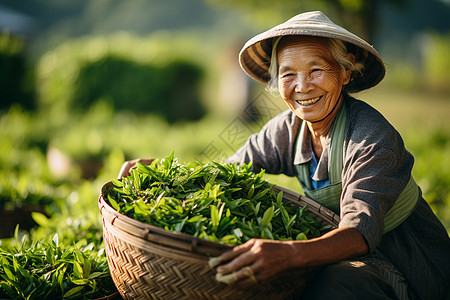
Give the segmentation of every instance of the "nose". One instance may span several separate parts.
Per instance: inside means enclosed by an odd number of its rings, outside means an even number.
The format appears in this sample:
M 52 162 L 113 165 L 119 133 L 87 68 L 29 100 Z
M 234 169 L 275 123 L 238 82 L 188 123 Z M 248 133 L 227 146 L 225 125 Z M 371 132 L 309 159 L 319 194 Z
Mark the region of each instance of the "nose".
M 312 88 L 312 84 L 308 75 L 302 73 L 298 73 L 295 78 L 294 85 L 295 85 L 294 88 L 295 92 L 304 94 L 309 92 Z

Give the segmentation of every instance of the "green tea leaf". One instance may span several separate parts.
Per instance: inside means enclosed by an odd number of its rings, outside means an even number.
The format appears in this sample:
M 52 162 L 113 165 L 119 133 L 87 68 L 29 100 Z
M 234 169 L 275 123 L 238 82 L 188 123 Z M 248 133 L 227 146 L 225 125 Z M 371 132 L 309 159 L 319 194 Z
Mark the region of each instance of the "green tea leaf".
M 253 199 L 257 200 L 262 198 L 263 197 L 269 192 L 270 188 L 266 189 L 265 189 L 257 193 Z
M 79 286 L 75 287 L 71 289 L 67 292 L 65 293 L 63 297 L 66 298 L 72 297 L 74 296 L 81 291 L 84 287 L 85 286 Z
M 89 275 L 89 279 L 94 279 L 103 275 L 105 274 L 101 272 L 94 272 Z
M 120 212 L 120 207 L 116 200 L 110 195 L 107 196 L 109 204 L 117 211 Z
M 133 182 L 135 189 L 139 190 L 140 188 L 141 190 L 141 182 L 138 172 L 134 169 L 133 168 L 131 173 L 133 177 Z
M 211 220 L 213 227 L 217 228 L 219 224 L 220 221 L 219 216 L 218 208 L 214 205 L 210 205 L 211 216 Z
M 261 238 L 265 239 L 269 239 L 274 240 L 274 238 L 271 231 L 266 227 L 264 228 L 263 229 L 261 233 Z
M 277 203 L 278 207 L 282 207 L 283 203 L 283 191 L 280 191 L 277 195 Z
M 77 262 L 75 262 L 74 265 L 73 269 L 74 275 L 78 278 L 83 278 L 83 268 L 81 264 Z
M 258 202 L 254 209 L 254 215 L 257 216 L 258 216 L 259 211 L 261 204 L 261 202 Z
M 89 281 L 88 279 L 75 279 L 71 281 L 73 282 L 73 283 L 77 285 L 84 285 L 90 282 Z
M 6 256 L 2 256 L 2 266 L 9 266 L 10 264 Z
M 89 275 L 91 271 L 91 261 L 89 259 L 85 259 L 84 261 L 83 268 L 83 278 L 85 278 L 89 277 Z
M 274 215 L 274 211 L 272 206 L 265 211 L 261 222 L 261 226 L 263 227 L 267 227 L 272 219 L 273 215 Z
M 37 212 L 32 212 L 31 215 L 34 221 L 40 226 L 44 226 L 44 227 L 48 225 L 49 224 L 49 220 L 44 214 Z
M 3 270 L 9 279 L 14 281 L 17 280 L 16 277 L 6 265 L 4 265 L 3 268 Z
M 236 236 L 232 234 L 228 235 L 227 235 L 223 237 L 222 238 L 222 242 L 228 244 L 236 244 L 238 240 Z
M 202 219 L 203 217 L 201 215 L 197 215 L 192 217 L 186 222 L 190 223 L 194 223 Z
M 284 207 L 282 207 L 280 208 L 281 212 L 281 215 L 284 226 L 287 227 L 289 223 L 290 218 L 288 213 Z
M 255 188 L 254 184 L 252 184 L 248 192 L 247 197 L 247 198 L 251 199 L 254 193 L 255 189 Z
M 174 230 L 174 231 L 181 232 L 183 228 L 185 223 L 186 223 L 188 217 L 185 218 L 180 222 L 175 225 Z
M 19 267 L 16 257 L 13 257 L 13 267 L 15 272 L 17 272 Z
M 112 182 L 112 184 L 117 188 L 122 188 L 123 186 L 123 182 L 119 180 L 115 179 L 114 179 L 110 181 Z
M 308 239 L 305 233 L 304 232 L 300 232 L 296 237 L 296 240 L 306 240 Z

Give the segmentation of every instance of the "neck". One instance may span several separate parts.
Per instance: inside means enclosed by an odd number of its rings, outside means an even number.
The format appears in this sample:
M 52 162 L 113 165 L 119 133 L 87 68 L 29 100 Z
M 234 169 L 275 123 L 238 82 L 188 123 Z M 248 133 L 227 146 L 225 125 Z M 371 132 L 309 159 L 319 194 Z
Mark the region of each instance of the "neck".
M 331 112 L 322 119 L 318 121 L 311 122 L 307 122 L 308 128 L 311 134 L 313 149 L 315 153 L 318 158 L 321 156 L 322 150 L 329 132 L 331 128 L 333 122 L 343 102 L 343 95 L 341 95 L 339 99 L 336 103 Z

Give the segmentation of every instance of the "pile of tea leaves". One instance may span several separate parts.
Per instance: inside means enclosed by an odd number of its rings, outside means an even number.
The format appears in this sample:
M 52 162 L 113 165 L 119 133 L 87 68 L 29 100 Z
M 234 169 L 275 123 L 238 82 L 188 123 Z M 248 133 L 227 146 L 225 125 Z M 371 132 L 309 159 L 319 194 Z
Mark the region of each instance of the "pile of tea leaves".
M 307 215 L 307 206 L 301 207 L 294 211 L 290 206 L 283 205 L 283 192 L 276 193 L 272 190 L 273 185 L 263 179 L 264 171 L 257 173 L 251 172 L 251 164 L 235 164 L 212 162 L 203 165 L 195 161 L 180 165 L 173 152 L 163 160 L 155 160 L 149 166 L 139 163 L 137 167 L 131 170 L 131 175 L 118 180 L 111 180 L 114 186 L 104 198 L 118 212 L 142 222 L 163 228 L 170 231 L 177 231 L 215 242 L 236 245 L 241 244 L 252 238 L 260 238 L 278 240 L 303 240 L 319 236 L 330 227 Z

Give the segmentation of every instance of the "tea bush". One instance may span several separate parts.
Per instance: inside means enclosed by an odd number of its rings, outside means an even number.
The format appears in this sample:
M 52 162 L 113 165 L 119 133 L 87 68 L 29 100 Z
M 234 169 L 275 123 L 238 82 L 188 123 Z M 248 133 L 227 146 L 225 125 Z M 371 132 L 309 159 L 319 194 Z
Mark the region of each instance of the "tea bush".
M 24 108 L 31 109 L 35 107 L 34 98 L 34 83 L 32 73 L 29 68 L 25 54 L 25 43 L 24 39 L 18 36 L 14 36 L 6 32 L 0 33 L 0 100 L 0 110 L 7 109 L 14 104 L 19 104 Z
M 194 59 L 194 56 L 187 47 L 176 47 L 177 42 L 166 38 L 152 37 L 145 39 L 139 39 L 126 35 L 116 35 L 105 38 L 97 37 L 80 39 L 71 41 L 45 54 L 39 61 L 37 71 L 40 104 L 47 109 L 56 110 L 60 112 L 68 109 L 82 111 L 87 109 L 98 100 L 105 100 L 110 102 L 116 110 L 127 110 L 139 113 L 149 113 L 158 114 L 170 122 L 199 119 L 206 113 L 201 94 L 201 88 L 204 72 L 203 65 Z
M 101 186 L 116 176 L 124 160 L 139 157 L 162 158 L 173 149 L 178 153 L 180 160 L 189 161 L 195 159 L 208 161 L 214 153 L 214 159 L 220 159 L 232 154 L 251 132 L 247 123 L 239 128 L 239 120 L 229 120 L 217 115 L 207 115 L 196 121 L 169 123 L 180 119 L 180 115 L 189 112 L 184 103 L 191 103 L 188 108 L 201 112 L 201 108 L 197 107 L 191 102 L 200 92 L 192 87 L 200 88 L 203 66 L 196 59 L 203 54 L 195 50 L 196 44 L 167 43 L 167 37 L 153 36 L 143 40 L 126 35 L 117 35 L 104 38 L 85 38 L 72 41 L 49 52 L 40 59 L 37 71 L 39 83 L 40 110 L 31 112 L 14 105 L 0 114 L 0 209 L 12 209 L 28 204 L 46 205 L 46 215 L 35 213 L 34 217 L 39 226 L 31 230 L 30 239 L 44 243 L 51 243 L 50 239 L 56 232 L 65 245 L 76 246 L 82 249 L 89 247 L 96 251 L 102 248 L 102 224 L 97 202 Z M 414 177 L 423 190 L 424 196 L 449 231 L 450 229 L 450 168 L 450 138 L 448 126 L 425 126 L 421 123 L 414 128 L 407 126 L 402 135 L 408 148 L 415 157 Z M 52 149 L 57 149 L 66 156 L 69 163 L 63 177 L 50 170 L 48 152 Z M 296 180 L 285 176 L 266 174 L 269 181 L 300 192 L 300 187 Z M 100 162 L 100 169 L 88 180 L 82 178 L 81 161 Z M 164 117 L 145 112 L 150 108 Z M 157 105 L 166 104 L 167 112 Z M 390 100 L 394 97 L 389 92 L 389 97 L 381 97 Z M 13 103 L 21 103 L 19 95 Z M 428 110 L 432 103 L 426 103 Z M 409 105 L 411 97 L 407 95 Z
M 410 150 L 416 158 L 415 164 L 413 170 L 413 174 L 422 190 L 423 196 L 433 209 L 437 215 L 442 221 L 448 230 L 450 230 L 450 192 L 448 188 L 450 185 L 450 133 L 443 127 L 436 126 L 433 131 L 425 130 L 421 132 L 416 131 L 405 134 L 405 138 L 410 146 Z
M 19 107 L 15 106 L 10 108 L 7 114 L 0 114 L 0 210 L 12 210 L 26 206 L 44 206 L 58 201 L 62 197 L 60 182 L 52 176 L 47 166 L 46 152 L 50 131 L 48 125 L 35 113 L 23 110 Z
M 444 34 L 440 34 L 433 32 L 427 34 L 428 45 L 425 49 L 424 54 L 424 72 L 425 81 L 429 87 L 449 92 L 450 89 L 448 84 L 450 81 L 450 58 L 448 54 L 450 47 L 450 33 Z
M 70 103 L 71 107 L 81 111 L 90 107 L 93 102 L 99 99 L 105 99 L 112 103 L 115 110 L 128 110 L 141 113 L 153 113 L 161 116 L 170 122 L 185 120 L 199 120 L 206 112 L 200 101 L 199 86 L 202 74 L 200 67 L 191 62 L 178 60 L 171 62 L 165 66 L 146 65 L 134 62 L 124 58 L 113 56 L 106 56 L 98 60 L 81 66 L 75 85 L 75 92 Z
M 6 244 L 0 243 L 0 296 L 4 299 L 94 299 L 110 295 L 117 292 L 110 275 L 107 260 L 104 254 L 104 249 L 97 251 L 89 247 L 81 247 L 77 245 L 65 245 L 62 241 L 60 244 L 58 235 L 54 235 L 51 241 L 30 241 L 27 235 L 19 235 L 17 230 L 15 237 Z

